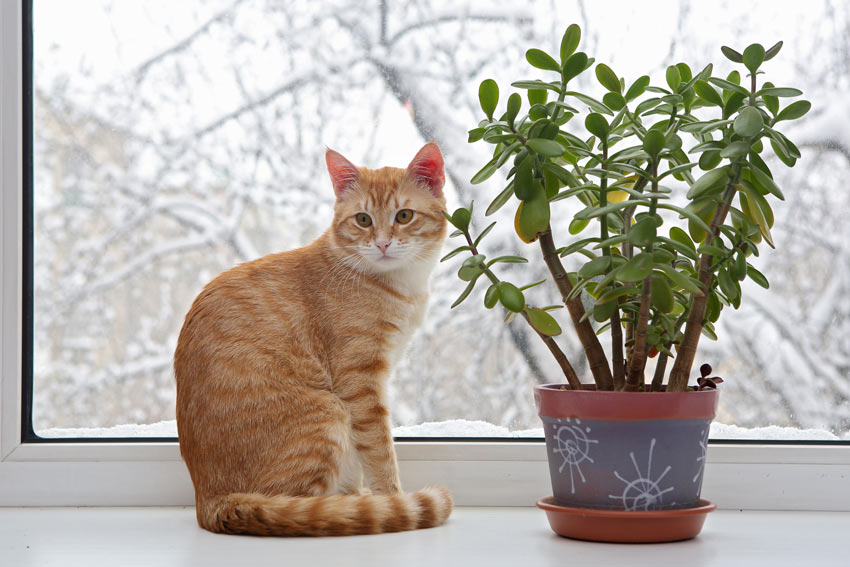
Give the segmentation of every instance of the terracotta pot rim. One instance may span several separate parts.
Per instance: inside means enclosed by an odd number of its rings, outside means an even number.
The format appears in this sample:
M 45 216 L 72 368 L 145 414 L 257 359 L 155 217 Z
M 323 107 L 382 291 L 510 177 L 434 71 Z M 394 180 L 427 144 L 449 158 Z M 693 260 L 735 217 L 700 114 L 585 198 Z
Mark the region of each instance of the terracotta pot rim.
M 682 392 L 651 391 L 647 390 L 639 392 L 609 391 L 598 391 L 595 384 L 582 384 L 583 390 L 573 390 L 568 383 L 549 383 L 536 385 L 533 387 L 537 389 L 550 391 L 571 392 L 574 394 L 589 395 L 597 395 L 638 396 L 654 395 L 675 396 L 698 394 L 705 394 L 719 391 L 715 389 L 695 390 L 690 390 Z M 644 386 L 649 389 L 649 383 Z
M 564 384 L 544 384 L 534 386 L 534 396 L 540 417 L 558 418 L 577 418 L 591 420 L 626 421 L 649 420 L 714 419 L 720 395 L 717 390 L 674 392 L 630 392 L 596 391 L 594 384 L 585 384 L 582 391 L 573 390 Z
M 579 514 L 583 516 L 614 519 L 621 518 L 637 519 L 664 518 L 697 515 L 703 515 L 713 511 L 717 508 L 715 503 L 704 498 L 700 498 L 698 505 L 693 507 L 676 509 L 667 509 L 643 511 L 614 510 L 560 506 L 554 503 L 554 496 L 547 496 L 537 500 L 536 504 L 538 508 L 548 511 L 573 514 Z

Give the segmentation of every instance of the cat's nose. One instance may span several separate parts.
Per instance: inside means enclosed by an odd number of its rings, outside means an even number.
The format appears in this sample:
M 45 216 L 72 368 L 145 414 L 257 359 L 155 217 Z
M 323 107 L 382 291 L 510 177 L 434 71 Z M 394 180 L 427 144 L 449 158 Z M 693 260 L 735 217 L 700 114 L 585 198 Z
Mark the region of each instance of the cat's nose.
M 392 244 L 388 241 L 376 241 L 375 243 L 376 245 L 382 253 L 384 255 L 386 255 L 386 251 L 388 247 Z

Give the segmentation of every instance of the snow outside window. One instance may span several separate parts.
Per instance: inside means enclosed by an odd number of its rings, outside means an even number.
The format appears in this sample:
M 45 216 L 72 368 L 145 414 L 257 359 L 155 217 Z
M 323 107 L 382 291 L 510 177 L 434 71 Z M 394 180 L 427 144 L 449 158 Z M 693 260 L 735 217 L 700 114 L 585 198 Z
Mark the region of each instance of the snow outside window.
M 771 0 L 747 3 L 683 1 L 655 11 L 636 3 L 421 0 L 413 2 L 206 0 L 128 2 L 121 0 L 34 0 L 34 243 L 33 424 L 41 437 L 175 436 L 175 391 L 170 361 L 184 314 L 206 281 L 235 264 L 311 242 L 330 222 L 333 194 L 322 163 L 325 146 L 336 148 L 357 164 L 404 166 L 426 140 L 437 139 L 446 154 L 449 208 L 475 199 L 482 210 L 505 182 L 498 174 L 479 187 L 467 181 L 488 159 L 484 144 L 466 144 L 466 131 L 478 121 L 477 84 L 488 76 L 503 84 L 540 75 L 526 64 L 523 51 L 531 45 L 555 52 L 564 27 L 575 21 L 584 29 L 583 48 L 630 80 L 649 70 L 661 84 L 666 66 L 683 60 L 696 64 L 714 63 L 719 72 L 731 71 L 718 46 L 786 41 L 780 56 L 766 65 L 775 84 L 800 86 L 815 108 L 791 136 L 805 153 L 795 170 L 775 167 L 788 200 L 778 208 L 774 236 L 778 250 L 756 258 L 756 266 L 772 280 L 770 292 L 744 282 L 745 307 L 723 318 L 717 343 L 704 338 L 696 362 L 710 362 L 726 380 L 714 438 L 849 439 L 850 396 L 850 261 L 844 252 L 850 233 L 845 217 L 850 207 L 850 120 L 846 111 L 846 90 L 850 84 L 850 7 L 839 1 L 796 3 Z M 475 296 L 451 312 L 449 306 L 462 289 L 453 260 L 435 270 L 430 311 L 390 384 L 397 436 L 541 436 L 531 394 L 532 385 L 562 380 L 547 351 L 521 322 L 506 325 Z M 491 254 L 519 252 L 507 207 L 488 243 Z M 568 332 L 560 342 L 580 372 L 583 359 L 578 341 Z M 567 206 L 554 222 L 561 236 L 573 212 Z M 598 88 L 591 72 L 579 81 L 581 90 Z

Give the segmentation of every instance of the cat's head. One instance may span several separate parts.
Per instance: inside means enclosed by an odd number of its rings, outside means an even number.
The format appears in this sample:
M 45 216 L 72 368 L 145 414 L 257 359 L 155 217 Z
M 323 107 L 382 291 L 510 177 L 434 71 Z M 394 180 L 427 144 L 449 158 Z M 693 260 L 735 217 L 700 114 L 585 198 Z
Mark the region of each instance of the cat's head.
M 447 222 L 443 215 L 445 201 L 442 190 L 445 180 L 443 157 L 436 143 L 430 142 L 417 153 L 406 169 L 387 167 L 375 170 L 355 166 L 340 154 L 330 149 L 326 151 L 326 160 L 336 197 L 334 221 L 330 233 L 331 240 L 349 264 L 372 273 L 384 273 L 406 268 L 419 262 L 432 262 L 440 250 L 446 234 Z

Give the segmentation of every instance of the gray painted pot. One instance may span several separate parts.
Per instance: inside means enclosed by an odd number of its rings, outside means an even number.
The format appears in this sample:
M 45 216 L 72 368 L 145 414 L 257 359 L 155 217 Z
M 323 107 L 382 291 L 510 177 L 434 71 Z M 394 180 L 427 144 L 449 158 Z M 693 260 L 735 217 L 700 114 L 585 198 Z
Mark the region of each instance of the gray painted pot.
M 591 387 L 583 391 L 573 391 L 558 384 L 535 387 L 535 398 L 544 427 L 555 503 L 562 506 L 599 509 L 636 510 L 655 510 L 697 507 L 700 498 L 709 426 L 715 414 L 718 398 L 716 390 L 677 393 L 627 392 L 597 392 Z

